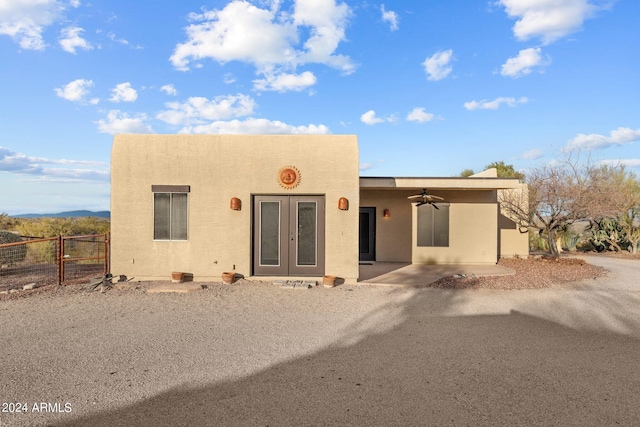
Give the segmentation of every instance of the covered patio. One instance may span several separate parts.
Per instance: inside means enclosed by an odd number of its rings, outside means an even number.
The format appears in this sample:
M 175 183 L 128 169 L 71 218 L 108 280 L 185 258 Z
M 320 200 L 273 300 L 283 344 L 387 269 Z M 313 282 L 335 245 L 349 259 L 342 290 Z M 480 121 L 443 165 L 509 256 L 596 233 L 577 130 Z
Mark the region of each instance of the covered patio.
M 458 274 L 462 274 L 468 276 L 496 276 L 511 275 L 515 273 L 514 270 L 497 265 L 451 264 L 414 264 L 398 262 L 368 262 L 359 264 L 359 279 L 357 283 L 383 285 L 398 285 L 412 287 L 417 287 L 426 286 L 444 277 L 449 277 Z

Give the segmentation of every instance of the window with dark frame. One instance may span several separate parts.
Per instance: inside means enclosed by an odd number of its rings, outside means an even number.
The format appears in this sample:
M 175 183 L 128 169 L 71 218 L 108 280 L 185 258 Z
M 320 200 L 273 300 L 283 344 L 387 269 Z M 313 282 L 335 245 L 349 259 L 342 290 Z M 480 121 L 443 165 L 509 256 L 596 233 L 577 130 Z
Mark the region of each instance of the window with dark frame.
M 155 185 L 151 187 L 154 194 L 154 240 L 174 240 L 183 241 L 188 240 L 188 195 L 191 186 Z
M 449 247 L 449 203 L 437 203 L 438 209 L 428 203 L 417 208 L 417 247 Z

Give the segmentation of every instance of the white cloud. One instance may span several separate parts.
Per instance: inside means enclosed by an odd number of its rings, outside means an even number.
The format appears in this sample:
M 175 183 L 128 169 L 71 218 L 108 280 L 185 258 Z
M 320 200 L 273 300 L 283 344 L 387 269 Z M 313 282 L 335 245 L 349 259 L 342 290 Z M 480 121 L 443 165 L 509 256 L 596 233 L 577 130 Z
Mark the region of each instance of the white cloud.
M 74 54 L 76 54 L 76 49 L 79 48 L 86 50 L 94 49 L 92 45 L 79 35 L 85 30 L 79 27 L 67 27 L 61 30 L 61 35 L 59 41 L 60 46 L 67 52 Z
M 179 125 L 184 126 L 193 124 L 200 125 L 212 120 L 223 120 L 246 116 L 253 114 L 256 103 L 251 97 L 240 94 L 236 95 L 220 96 L 210 100 L 203 97 L 189 97 L 186 102 L 181 103 L 177 102 L 171 102 L 164 104 L 168 109 L 157 114 L 156 118 L 172 125 Z
M 340 70 L 347 74 L 352 73 L 355 68 L 349 57 L 334 53 L 340 42 L 346 39 L 345 32 L 348 20 L 352 12 L 346 3 L 336 4 L 336 0 L 317 0 L 313 1 L 303 0 L 295 0 L 295 4 L 293 16 L 293 23 L 296 27 L 296 31 L 302 27 L 304 31 L 309 33 L 309 37 L 304 44 L 304 49 L 298 51 L 297 64 L 314 63 L 324 64 Z
M 530 39 L 539 37 L 544 44 L 548 44 L 560 38 L 579 30 L 585 20 L 592 17 L 602 7 L 594 4 L 589 0 L 498 0 L 498 4 L 503 5 L 510 18 L 518 19 L 513 28 L 513 32 L 517 39 L 525 41 Z
M 218 121 L 203 125 L 184 127 L 180 133 L 218 134 L 326 134 L 330 133 L 329 128 L 324 125 L 309 124 L 308 126 L 294 126 L 278 121 L 273 121 L 265 119 L 248 118 L 244 120 Z
M 518 158 L 522 159 L 527 160 L 536 160 L 542 158 L 544 154 L 542 150 L 538 149 L 534 149 L 526 151 Z
M 282 70 L 291 70 L 302 64 L 313 63 L 323 64 L 340 70 L 345 73 L 352 73 L 356 68 L 349 57 L 335 53 L 339 43 L 345 40 L 345 31 L 351 11 L 345 3 L 336 4 L 336 0 L 319 0 L 315 1 L 295 0 L 292 13 L 280 9 L 280 1 L 272 1 L 270 9 L 262 9 L 244 0 L 233 0 L 220 10 L 205 11 L 201 14 L 190 13 L 189 18 L 193 23 L 186 28 L 187 41 L 176 46 L 170 60 L 177 69 L 188 70 L 192 62 L 210 58 L 221 63 L 232 61 L 239 61 L 253 64 L 259 74 L 269 73 L 280 74 Z M 300 35 L 307 35 L 306 39 Z
M 61 88 L 55 88 L 56 95 L 67 100 L 76 102 L 83 101 L 84 97 L 89 93 L 89 89 L 94 84 L 92 80 L 78 79 L 67 84 Z
M 53 177 L 60 178 L 64 178 L 68 182 L 76 183 L 79 181 L 109 181 L 109 174 L 108 170 L 81 168 L 70 168 L 66 166 L 80 165 L 87 166 L 104 166 L 106 162 L 60 159 L 50 159 L 39 157 L 27 156 L 4 147 L 0 147 L 0 171 L 19 174 L 37 175 L 43 178 Z M 44 167 L 43 164 L 52 165 L 56 167 Z
M 134 102 L 137 98 L 137 91 L 130 86 L 132 85 L 128 82 L 117 84 L 112 90 L 112 96 L 109 100 L 116 103 L 123 102 Z
M 264 79 L 260 79 L 254 80 L 254 89 L 262 91 L 276 91 L 280 92 L 293 91 L 301 91 L 316 84 L 317 79 L 313 73 L 308 71 L 306 71 L 300 74 L 290 74 L 284 73 L 277 75 L 272 75 L 266 74 Z
M 112 32 L 108 32 L 107 37 L 112 41 L 121 44 L 125 46 L 128 46 L 134 49 L 143 49 L 143 47 L 139 45 L 131 45 L 129 41 L 123 38 L 119 38 Z
M 360 121 L 368 125 L 372 125 L 381 123 L 386 122 L 395 122 L 396 120 L 395 116 L 382 117 L 377 117 L 374 110 L 370 110 L 360 116 Z
M 609 136 L 598 134 L 579 134 L 574 138 L 568 141 L 567 146 L 562 150 L 566 152 L 580 149 L 591 150 L 607 148 L 611 146 L 620 146 L 630 144 L 637 141 L 640 141 L 640 129 L 633 130 L 629 128 L 619 127 L 619 128 L 610 132 Z
M 55 0 L 2 0 L 0 3 L 0 34 L 10 36 L 19 44 L 22 49 L 37 50 L 41 50 L 45 48 L 46 44 L 42 36 L 44 29 L 60 18 L 64 8 L 63 2 Z
M 98 125 L 98 131 L 101 133 L 114 134 L 137 133 L 154 133 L 151 127 L 145 123 L 147 116 L 142 113 L 132 116 L 119 110 L 109 110 L 106 120 L 100 120 L 96 122 Z
M 386 161 L 383 159 L 381 159 L 374 162 L 364 162 L 359 164 L 359 169 L 360 171 L 364 171 L 372 169 L 377 167 Z
M 513 58 L 509 58 L 502 66 L 501 71 L 501 75 L 515 78 L 524 76 L 530 74 L 534 67 L 541 67 L 549 65 L 551 61 L 548 56 L 545 60 L 541 57 L 541 48 L 527 48 L 529 49 L 520 50 L 518 56 Z
M 230 73 L 226 73 L 223 77 L 223 82 L 226 84 L 231 84 L 236 82 L 237 81 L 236 77 L 232 74 Z
M 450 63 L 453 58 L 453 51 L 450 49 L 445 51 L 439 51 L 430 57 L 426 58 L 422 65 L 423 65 L 427 74 L 427 79 L 433 81 L 444 79 L 451 73 L 452 69 Z
M 473 110 L 486 109 L 495 110 L 499 108 L 503 104 L 504 104 L 510 107 L 514 107 L 518 104 L 528 103 L 528 98 L 522 97 L 518 99 L 511 97 L 499 97 L 491 101 L 484 100 L 478 101 L 473 100 L 469 102 L 464 103 L 464 107 L 468 110 Z
M 380 10 L 381 8 L 382 17 L 383 21 L 387 22 L 391 25 L 390 26 L 391 31 L 394 31 L 398 29 L 398 21 L 399 19 L 397 13 L 393 11 L 386 11 L 385 8 L 384 4 L 382 4 Z
M 420 107 L 415 108 L 408 114 L 406 119 L 409 121 L 421 122 L 427 122 L 431 121 L 435 118 L 434 114 L 425 112 L 425 108 Z
M 166 84 L 168 85 L 163 85 L 160 89 L 161 91 L 166 93 L 167 94 L 172 96 L 176 96 L 178 92 L 172 84 Z

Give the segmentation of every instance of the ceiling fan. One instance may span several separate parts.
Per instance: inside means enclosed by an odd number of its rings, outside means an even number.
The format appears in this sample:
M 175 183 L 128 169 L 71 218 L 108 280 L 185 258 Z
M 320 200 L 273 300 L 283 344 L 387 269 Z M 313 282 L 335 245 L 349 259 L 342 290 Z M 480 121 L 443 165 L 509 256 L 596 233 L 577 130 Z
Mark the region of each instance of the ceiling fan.
M 416 202 L 417 207 L 421 206 L 425 204 L 431 204 L 434 208 L 439 209 L 435 203 L 445 200 L 441 197 L 429 194 L 424 188 L 420 194 L 412 195 L 407 198 L 412 202 Z

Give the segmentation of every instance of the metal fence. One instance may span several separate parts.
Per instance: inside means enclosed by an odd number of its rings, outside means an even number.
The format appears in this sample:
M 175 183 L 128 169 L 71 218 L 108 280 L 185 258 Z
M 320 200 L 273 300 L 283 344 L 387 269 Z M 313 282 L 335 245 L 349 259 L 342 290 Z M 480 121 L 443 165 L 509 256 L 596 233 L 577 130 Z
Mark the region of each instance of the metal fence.
M 0 290 L 20 289 L 25 285 L 34 283 L 38 286 L 53 284 L 66 284 L 81 281 L 85 281 L 89 278 L 106 274 L 109 270 L 109 244 L 108 233 L 97 235 L 73 236 L 61 236 L 50 238 L 33 239 L 21 242 L 0 245 Z

